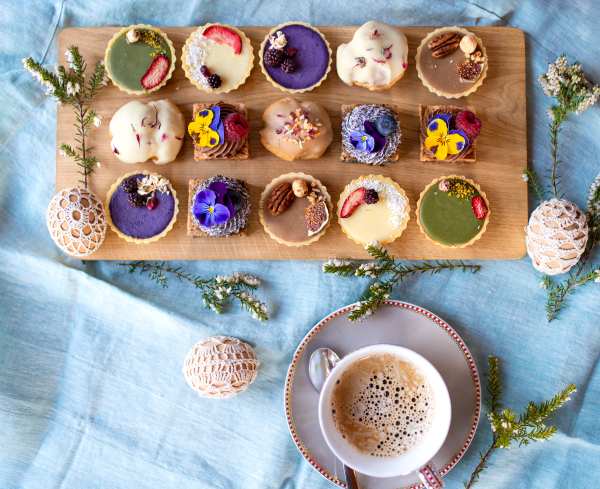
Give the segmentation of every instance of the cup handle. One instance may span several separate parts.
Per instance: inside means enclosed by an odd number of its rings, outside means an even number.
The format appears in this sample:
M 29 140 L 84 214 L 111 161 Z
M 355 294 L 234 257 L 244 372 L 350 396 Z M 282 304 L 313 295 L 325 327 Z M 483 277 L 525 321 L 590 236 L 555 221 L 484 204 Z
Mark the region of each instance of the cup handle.
M 431 460 L 430 462 L 417 471 L 420 479 L 423 483 L 426 489 L 441 489 L 445 487 L 445 483 L 441 475 Z

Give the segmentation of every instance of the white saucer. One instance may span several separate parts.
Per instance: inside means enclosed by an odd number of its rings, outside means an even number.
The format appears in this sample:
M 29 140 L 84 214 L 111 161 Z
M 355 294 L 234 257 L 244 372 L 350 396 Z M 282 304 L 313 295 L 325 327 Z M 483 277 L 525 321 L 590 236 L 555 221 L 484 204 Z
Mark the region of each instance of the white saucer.
M 293 439 L 304 458 L 320 473 L 331 482 L 346 488 L 342 463 L 331 452 L 320 430 L 318 418 L 318 394 L 312 386 L 308 373 L 308 362 L 311 355 L 318 347 L 329 347 L 341 357 L 352 351 L 364 346 L 380 343 L 396 344 L 411 349 L 428 359 L 441 374 L 449 390 L 452 407 L 452 421 L 446 441 L 432 461 L 443 475 L 454 466 L 466 451 L 472 440 L 478 423 L 481 405 L 481 391 L 479 377 L 472 356 L 462 340 L 452 328 L 434 314 L 414 305 L 392 300 L 383 303 L 375 315 L 359 323 L 351 323 L 347 318 L 354 304 L 338 310 L 322 320 L 307 334 L 296 351 L 286 377 L 285 394 L 285 407 L 288 424 Z M 423 487 L 415 473 L 395 478 L 375 478 L 358 474 L 358 481 L 361 489 L 381 489 L 418 488 Z

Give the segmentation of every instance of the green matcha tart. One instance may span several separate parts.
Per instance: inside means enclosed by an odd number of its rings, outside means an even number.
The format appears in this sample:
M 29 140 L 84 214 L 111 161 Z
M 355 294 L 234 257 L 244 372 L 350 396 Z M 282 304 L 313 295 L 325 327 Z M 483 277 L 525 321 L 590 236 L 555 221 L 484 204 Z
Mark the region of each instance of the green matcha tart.
M 480 238 L 485 231 L 488 223 L 490 214 L 489 203 L 485 194 L 475 182 L 463 176 L 452 175 L 435 178 L 423 191 L 420 195 L 416 210 L 417 221 L 421 231 L 431 241 L 445 248 L 463 248 L 472 244 Z
M 120 90 L 136 95 L 144 95 L 159 89 L 170 79 L 175 68 L 176 59 L 174 46 L 167 36 L 159 29 L 150 25 L 138 24 L 123 28 L 113 36 L 106 49 L 104 61 L 107 75 Z

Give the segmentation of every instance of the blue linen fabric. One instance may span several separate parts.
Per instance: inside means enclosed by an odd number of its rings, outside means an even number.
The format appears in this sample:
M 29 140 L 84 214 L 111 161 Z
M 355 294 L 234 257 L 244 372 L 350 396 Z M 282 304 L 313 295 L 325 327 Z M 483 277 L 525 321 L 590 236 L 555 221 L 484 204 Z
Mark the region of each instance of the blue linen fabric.
M 86 263 L 67 257 L 53 244 L 45 227 L 45 209 L 54 194 L 56 105 L 22 69 L 20 59 L 30 55 L 50 66 L 65 59 L 57 50 L 57 32 L 70 26 L 117 26 L 138 23 L 188 26 L 218 21 L 234 25 L 274 25 L 294 18 L 316 25 L 361 25 L 369 17 L 397 25 L 491 25 L 519 27 L 526 33 L 529 164 L 541 174 L 550 164 L 545 110 L 550 104 L 535 80 L 563 51 L 571 62 L 579 58 L 590 81 L 600 82 L 600 44 L 597 40 L 600 5 L 593 0 L 539 2 L 482 0 L 478 2 L 383 0 L 368 6 L 360 0 L 282 2 L 236 1 L 170 1 L 161 3 L 137 1 L 1 1 L 0 96 L 0 452 L 0 488 L 252 488 L 333 487 L 305 462 L 290 438 L 282 409 L 285 373 L 299 341 L 316 322 L 334 310 L 358 299 L 372 282 L 365 279 L 343 279 L 322 274 L 320 262 L 186 262 L 177 264 L 205 277 L 241 270 L 264 279 L 258 294 L 269 306 L 272 318 L 266 325 L 251 319 L 235 305 L 222 317 L 204 309 L 196 289 L 173 281 L 166 291 L 144 278 L 126 275 L 112 262 Z M 488 261 L 475 277 L 454 273 L 409 278 L 391 297 L 422 305 L 447 320 L 466 341 L 483 375 L 489 353 L 499 356 L 507 405 L 520 412 L 530 399 L 540 403 L 573 381 L 579 390 L 552 419 L 559 432 L 551 442 L 494 453 L 482 478 L 481 488 L 597 487 L 600 429 L 597 419 L 600 400 L 600 283 L 577 290 L 560 320 L 547 324 L 544 311 L 545 291 L 539 288 L 540 278 L 527 256 L 517 261 Z M 188 387 L 181 372 L 184 356 L 197 341 L 215 334 L 231 334 L 252 344 L 261 362 L 258 379 L 242 396 L 220 402 L 201 399 Z M 595 106 L 566 124 L 561 135 L 562 176 L 566 195 L 584 209 L 588 186 L 600 169 L 599 109 Z M 471 449 L 446 478 L 449 488 L 461 487 L 477 463 L 477 452 L 489 444 L 491 433 L 484 412 Z

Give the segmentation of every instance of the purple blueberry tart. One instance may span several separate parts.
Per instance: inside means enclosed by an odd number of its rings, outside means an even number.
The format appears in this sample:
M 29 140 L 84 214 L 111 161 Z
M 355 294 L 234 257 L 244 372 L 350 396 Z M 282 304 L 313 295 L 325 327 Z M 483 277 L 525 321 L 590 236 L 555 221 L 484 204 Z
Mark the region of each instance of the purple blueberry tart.
M 267 35 L 260 48 L 260 65 L 268 80 L 276 87 L 292 93 L 309 91 L 320 85 L 330 71 L 331 59 L 331 50 L 328 42 L 320 31 L 308 24 L 299 22 L 287 22 L 276 27 Z
M 105 207 L 107 211 L 107 219 L 113 231 L 129 242 L 142 243 L 150 243 L 166 235 L 177 219 L 178 207 L 178 201 L 176 193 L 168 179 L 164 178 L 157 174 L 146 171 L 127 174 L 118 180 L 108 192 Z

